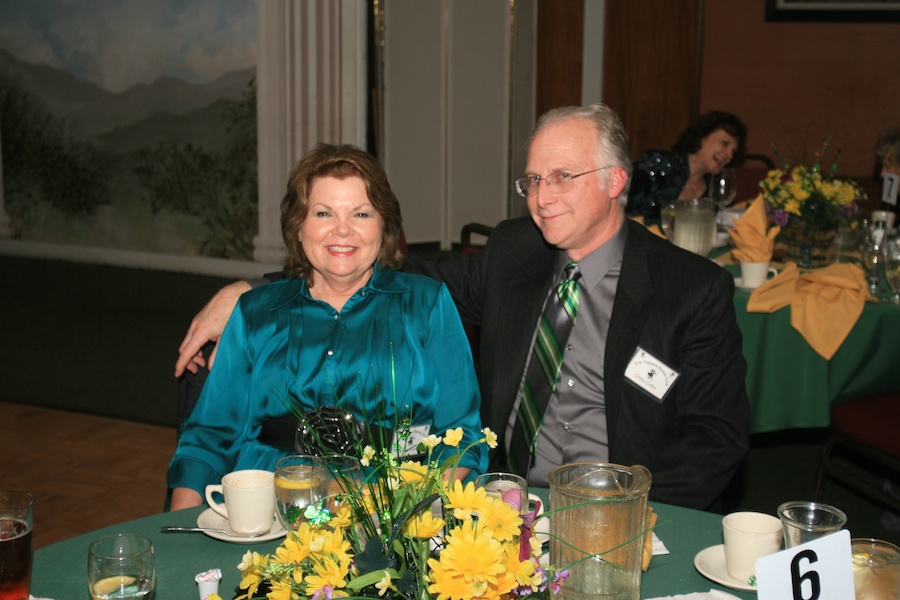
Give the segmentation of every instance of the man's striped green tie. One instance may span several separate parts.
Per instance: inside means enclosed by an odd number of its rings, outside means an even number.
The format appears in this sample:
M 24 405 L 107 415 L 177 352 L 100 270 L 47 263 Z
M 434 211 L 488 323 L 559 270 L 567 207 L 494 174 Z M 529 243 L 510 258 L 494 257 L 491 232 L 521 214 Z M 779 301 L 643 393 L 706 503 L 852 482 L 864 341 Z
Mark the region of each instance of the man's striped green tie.
M 576 318 L 579 304 L 579 288 L 577 282 L 581 275 L 577 263 L 571 262 L 565 267 L 564 278 L 547 297 L 543 313 L 538 323 L 535 338 L 519 393 L 520 399 L 517 416 L 508 451 L 509 466 L 515 472 L 526 475 L 530 467 L 536 441 L 547 406 L 556 387 L 568 339 Z

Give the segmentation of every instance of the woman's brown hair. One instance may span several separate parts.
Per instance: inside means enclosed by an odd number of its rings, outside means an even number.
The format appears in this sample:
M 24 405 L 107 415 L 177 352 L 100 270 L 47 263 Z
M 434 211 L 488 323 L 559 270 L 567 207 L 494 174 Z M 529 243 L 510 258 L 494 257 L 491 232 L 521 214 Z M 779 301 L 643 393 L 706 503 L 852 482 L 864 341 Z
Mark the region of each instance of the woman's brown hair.
M 328 176 L 342 179 L 349 177 L 360 177 L 365 184 L 368 198 L 383 220 L 382 243 L 376 262 L 383 267 L 396 269 L 402 265 L 403 259 L 399 244 L 402 219 L 399 204 L 391 189 L 386 175 L 380 163 L 370 154 L 352 145 L 335 145 L 322 143 L 317 145 L 294 166 L 289 175 L 286 195 L 281 202 L 281 215 L 282 233 L 286 248 L 285 274 L 290 277 L 304 278 L 312 285 L 312 268 L 300 242 L 298 233 L 309 212 L 309 196 L 315 178 Z

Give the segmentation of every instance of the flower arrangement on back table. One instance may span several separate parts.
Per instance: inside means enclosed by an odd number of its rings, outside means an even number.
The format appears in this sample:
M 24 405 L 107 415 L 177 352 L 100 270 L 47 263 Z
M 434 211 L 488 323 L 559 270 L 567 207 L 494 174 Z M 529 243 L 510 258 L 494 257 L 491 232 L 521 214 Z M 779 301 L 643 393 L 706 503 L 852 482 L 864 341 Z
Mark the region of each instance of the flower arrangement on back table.
M 792 166 L 775 148 L 774 153 L 782 164 L 782 168 L 771 170 L 760 184 L 770 220 L 782 228 L 781 238 L 786 244 L 789 258 L 799 258 L 799 262 L 809 262 L 808 266 L 813 266 L 813 254 L 829 244 L 840 224 L 851 224 L 859 211 L 859 203 L 865 199 L 865 194 L 857 183 L 848 179 L 837 179 L 835 175 L 837 171 L 840 152 L 836 153 L 832 162 L 826 167 L 822 165 L 830 141 L 830 137 L 815 154 L 812 165 L 796 164 Z
M 320 600 L 343 597 L 379 597 L 421 600 L 511 598 L 558 591 L 568 573 L 540 565 L 541 543 L 532 530 L 537 510 L 521 515 L 519 493 L 498 500 L 487 495 L 483 489 L 452 479 L 462 455 L 477 444 L 497 445 L 497 435 L 485 427 L 484 436 L 439 464 L 432 456 L 439 445 L 457 448 L 463 436 L 462 429 L 449 430 L 442 436 L 428 435 L 416 448 L 425 455 L 424 461 L 402 460 L 388 447 L 380 451 L 367 444 L 360 453 L 360 463 L 367 469 L 361 483 L 341 480 L 342 494 L 306 508 L 305 519 L 296 531 L 289 531 L 283 544 L 270 556 L 248 551 L 238 568 L 242 571 L 241 589 L 247 592 L 237 598 L 267 598 L 274 600 L 309 598 Z M 452 476 L 445 482 L 445 471 Z

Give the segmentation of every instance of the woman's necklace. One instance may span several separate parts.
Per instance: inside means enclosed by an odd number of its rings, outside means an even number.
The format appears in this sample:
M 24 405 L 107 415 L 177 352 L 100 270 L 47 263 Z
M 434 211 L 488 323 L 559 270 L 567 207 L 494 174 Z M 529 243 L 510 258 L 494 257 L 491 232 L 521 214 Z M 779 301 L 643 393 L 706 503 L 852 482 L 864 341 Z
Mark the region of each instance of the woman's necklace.
M 705 189 L 705 184 L 702 178 L 698 179 L 689 179 L 682 191 L 682 196 L 685 196 L 689 198 L 697 198 Z

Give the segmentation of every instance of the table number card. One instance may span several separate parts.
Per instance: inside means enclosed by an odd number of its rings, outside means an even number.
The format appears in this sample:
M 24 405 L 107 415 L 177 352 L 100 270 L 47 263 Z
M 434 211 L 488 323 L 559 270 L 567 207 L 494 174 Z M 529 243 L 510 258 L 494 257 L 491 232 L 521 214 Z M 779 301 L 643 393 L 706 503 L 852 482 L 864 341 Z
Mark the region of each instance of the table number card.
M 900 182 L 900 176 L 892 173 L 887 173 L 884 177 L 883 184 L 882 199 L 885 203 L 896 206 L 898 194 L 898 182 Z
M 852 569 L 851 548 L 849 531 L 842 530 L 835 533 L 759 559 L 756 564 L 757 587 L 759 600 L 856 600 Z

